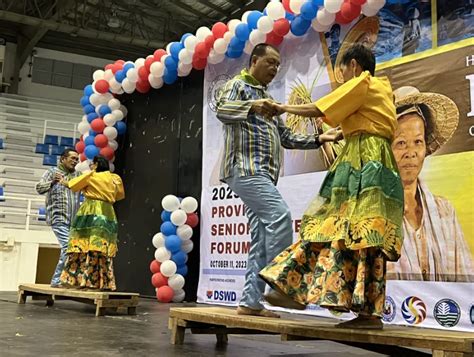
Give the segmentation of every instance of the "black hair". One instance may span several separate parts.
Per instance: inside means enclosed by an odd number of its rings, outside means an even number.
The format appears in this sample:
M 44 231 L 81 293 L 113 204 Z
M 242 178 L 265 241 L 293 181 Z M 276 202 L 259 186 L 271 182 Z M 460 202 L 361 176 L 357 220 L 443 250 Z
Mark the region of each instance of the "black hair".
M 96 172 L 103 172 L 108 171 L 110 170 L 110 166 L 108 160 L 102 156 L 95 156 L 92 163 L 97 164 Z
M 354 44 L 343 54 L 341 62 L 342 65 L 348 65 L 352 59 L 356 60 L 359 65 L 361 66 L 363 71 L 369 71 L 373 77 L 375 74 L 375 56 L 371 50 L 367 47 L 361 44 Z
M 274 50 L 278 53 L 279 53 L 279 49 L 274 46 L 269 44 L 263 43 L 262 43 L 255 46 L 251 53 L 249 61 L 249 68 L 251 67 L 253 58 L 255 57 L 259 58 L 260 57 L 266 56 L 265 55 L 268 47 Z
M 60 157 L 61 161 L 63 159 L 65 159 L 69 157 L 69 153 L 72 152 L 76 153 L 78 152 L 74 149 L 68 148 L 66 149 L 62 152 L 62 153 Z

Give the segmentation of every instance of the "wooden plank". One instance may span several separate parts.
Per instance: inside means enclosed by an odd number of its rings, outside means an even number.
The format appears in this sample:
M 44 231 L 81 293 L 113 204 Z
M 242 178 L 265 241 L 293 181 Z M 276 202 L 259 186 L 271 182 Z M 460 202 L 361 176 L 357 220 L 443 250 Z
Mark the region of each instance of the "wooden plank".
M 90 291 L 73 289 L 61 288 L 53 288 L 46 284 L 20 284 L 19 289 L 35 292 L 51 295 L 71 296 L 76 297 L 90 298 L 109 299 L 119 299 L 125 297 L 129 297 L 134 296 L 139 297 L 138 293 L 119 292 L 99 291 Z
M 185 327 L 180 325 L 178 320 L 180 320 L 177 318 L 172 318 L 174 319 L 170 319 L 171 330 L 170 343 L 174 345 L 181 345 L 184 343 Z
M 328 340 L 390 345 L 423 348 L 445 351 L 472 353 L 473 349 L 474 337 L 473 333 L 418 328 L 395 326 L 387 326 L 382 330 L 363 330 L 335 328 L 334 322 L 330 322 L 326 319 L 313 318 L 309 319 L 282 319 L 237 315 L 234 309 L 215 307 L 197 307 L 193 308 L 170 308 L 170 318 L 182 319 L 188 322 L 192 321 L 235 328 L 250 329 L 282 334 L 291 337 L 323 339 Z

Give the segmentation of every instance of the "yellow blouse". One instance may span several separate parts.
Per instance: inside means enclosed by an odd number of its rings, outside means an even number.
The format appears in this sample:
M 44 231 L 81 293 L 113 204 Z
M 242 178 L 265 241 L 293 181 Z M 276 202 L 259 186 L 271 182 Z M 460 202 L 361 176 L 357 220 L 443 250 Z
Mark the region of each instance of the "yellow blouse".
M 121 178 L 119 176 L 108 171 L 98 173 L 94 171 L 82 175 L 69 181 L 68 186 L 73 192 L 82 191 L 86 198 L 91 199 L 105 201 L 111 203 L 121 200 L 125 197 L 123 184 Z
M 387 77 L 372 77 L 368 71 L 364 71 L 361 75 L 350 80 L 326 96 L 318 100 L 315 104 L 320 111 L 325 115 L 324 121 L 333 127 L 340 125 L 344 135 L 346 137 L 356 133 L 365 132 L 381 136 L 387 138 L 392 141 L 397 124 L 396 113 L 391 85 Z

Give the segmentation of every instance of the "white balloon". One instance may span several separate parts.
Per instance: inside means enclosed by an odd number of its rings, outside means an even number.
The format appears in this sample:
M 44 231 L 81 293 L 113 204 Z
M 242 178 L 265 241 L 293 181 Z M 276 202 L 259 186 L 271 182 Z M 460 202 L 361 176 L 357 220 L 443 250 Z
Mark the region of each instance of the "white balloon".
M 179 274 L 175 274 L 168 278 L 168 286 L 172 288 L 175 291 L 180 290 L 184 287 L 185 283 L 185 280 L 183 276 Z
M 172 195 L 168 195 L 164 197 L 161 202 L 163 209 L 169 212 L 172 212 L 178 209 L 179 209 L 180 203 L 179 199 L 176 196 Z
M 214 49 L 216 53 L 221 54 L 225 54 L 225 53 L 227 50 L 228 45 L 224 39 L 223 38 L 219 38 L 221 39 L 217 39 L 214 43 L 213 48 Z
M 270 17 L 266 16 L 261 16 L 257 23 L 257 29 L 266 34 L 272 31 L 273 29 L 273 24 L 274 22 Z
M 237 26 L 241 23 L 243 22 L 237 19 L 233 19 L 229 21 L 227 25 L 228 27 L 228 29 L 232 36 L 236 35 L 235 34 L 235 30 Z
M 223 38 L 227 45 L 228 44 L 229 44 L 232 38 L 233 38 L 233 34 L 229 31 L 228 31 L 224 34 Z
M 90 124 L 87 122 L 82 122 L 78 124 L 78 131 L 82 134 L 84 135 L 85 134 L 90 130 Z
M 112 148 L 115 152 L 118 148 L 118 144 L 116 140 L 110 139 L 109 138 L 108 146 Z
M 135 61 L 134 65 L 135 63 L 135 67 L 137 67 L 137 68 L 145 65 L 145 58 L 139 58 Z
M 244 52 L 249 55 L 250 55 L 253 50 L 255 46 L 250 42 L 247 42 L 244 48 Z
M 273 20 L 277 20 L 285 17 L 285 10 L 283 6 L 280 2 L 273 1 L 268 3 L 266 8 L 268 16 Z
M 192 240 L 188 239 L 189 240 L 182 241 L 181 250 L 185 253 L 187 254 L 191 252 L 193 248 L 193 244 L 194 245 Z
M 176 272 L 177 271 L 177 267 L 175 263 L 171 260 L 165 260 L 167 261 L 163 261 L 160 267 L 160 271 L 164 276 L 169 277 L 173 276 Z
M 193 213 L 197 210 L 198 206 L 198 202 L 194 197 L 188 196 L 189 197 L 185 197 L 181 202 L 180 207 L 187 213 Z
M 109 100 L 107 104 L 111 110 L 119 109 L 121 104 L 119 100 L 115 98 Z
M 172 43 L 170 43 L 172 42 L 168 43 L 165 49 L 168 54 L 172 53 L 170 52 L 170 48 Z
M 83 134 L 83 140 L 85 140 L 89 135 L 89 131 L 87 131 L 87 132 Z
M 135 82 L 131 82 L 128 78 L 125 78 L 122 82 L 122 87 L 125 92 L 130 94 L 131 92 L 132 94 L 136 87 L 136 83 Z
M 192 53 L 194 53 L 195 46 L 196 46 L 198 42 L 197 38 L 193 35 L 191 35 L 187 37 L 184 42 L 184 47 L 189 51 Z
M 171 252 L 169 252 L 164 246 L 162 247 L 157 248 L 154 255 L 156 260 L 162 263 L 169 260 L 171 257 Z
M 89 102 L 94 106 L 96 106 L 100 104 L 100 95 L 96 93 L 93 93 L 89 98 Z
M 104 79 L 104 74 L 106 73 L 102 70 L 98 69 L 99 70 L 94 71 L 93 76 L 93 80 L 96 81 L 102 79 Z
M 105 124 L 109 127 L 113 127 L 115 125 L 116 121 L 116 120 L 112 114 L 106 114 L 103 119 Z
M 180 51 L 178 56 L 179 58 L 180 63 L 187 64 L 191 64 L 193 55 L 190 51 L 185 48 Z
M 148 77 L 148 80 L 152 88 L 157 89 L 161 88 L 163 85 L 163 81 L 162 77 L 156 77 L 154 76 L 150 73 Z
M 112 114 L 116 121 L 119 121 L 123 119 L 124 118 L 124 114 L 120 109 L 117 109 L 113 110 L 111 114 Z
M 306 1 L 304 0 L 291 0 L 289 4 L 290 9 L 296 14 L 300 14 L 302 5 Z
M 336 13 L 340 10 L 342 3 L 343 5 L 344 0 L 324 0 L 324 6 L 325 10 L 331 13 Z
M 177 227 L 177 236 L 182 240 L 187 240 L 191 238 L 193 234 L 193 229 L 188 225 L 184 224 L 184 225 Z
M 165 247 L 165 240 L 164 235 L 160 232 L 156 234 L 155 234 L 152 239 L 152 243 L 155 248 Z
M 170 56 L 171 55 L 163 55 L 160 60 L 160 61 L 162 64 L 163 66 L 165 63 L 166 58 Z
M 110 161 L 109 162 L 109 171 L 113 173 L 115 171 L 115 167 L 113 163 Z
M 222 54 L 218 53 L 212 49 L 210 54 L 208 58 L 208 63 L 211 64 L 215 64 L 219 63 L 223 61 L 225 57 L 225 54 Z
M 111 90 L 116 92 L 120 90 L 122 85 L 117 81 L 116 81 L 115 77 L 112 77 L 109 81 L 109 85 Z
M 100 104 L 95 107 L 95 111 L 98 115 L 99 113 L 100 107 L 104 104 Z
M 87 115 L 83 115 L 81 119 L 82 122 L 88 122 L 87 119 Z
M 150 67 L 150 72 L 153 76 L 157 77 L 161 77 L 163 75 L 164 71 L 164 67 L 163 63 L 156 61 L 152 63 Z
M 332 24 L 335 20 L 335 13 L 331 13 L 326 10 L 327 9 L 321 8 L 317 13 L 316 19 L 320 25 L 327 26 Z
M 127 79 L 132 83 L 136 83 L 138 80 L 138 68 L 133 68 L 129 70 L 128 69 L 126 76 Z M 122 83 L 122 88 L 123 86 L 123 81 Z
M 115 75 L 114 74 L 112 70 L 110 69 L 106 69 L 108 70 L 105 70 L 103 78 L 104 79 L 108 81 L 113 78 L 114 78 Z
M 366 4 L 373 9 L 375 9 L 379 10 L 385 5 L 386 1 L 384 0 L 367 0 Z
M 212 31 L 207 27 L 203 26 L 199 28 L 198 29 L 196 33 L 196 37 L 199 42 L 203 42 L 209 35 L 212 35 Z
M 183 301 L 185 297 L 185 293 L 183 289 L 179 289 L 181 290 L 174 291 L 174 295 L 172 299 L 173 302 L 178 303 Z
M 258 44 L 265 42 L 266 38 L 266 34 L 256 29 L 254 29 L 250 34 L 249 40 L 251 44 L 255 46 Z
M 252 11 L 248 11 L 244 12 L 244 13 L 241 18 L 241 20 L 243 23 L 247 23 L 248 17 L 251 12 Z
M 123 105 L 120 105 L 120 106 L 119 110 L 122 111 L 123 115 L 123 117 L 126 117 L 128 113 L 128 112 L 127 108 Z
M 189 75 L 192 70 L 192 65 L 186 65 L 182 66 L 178 66 L 178 70 L 177 73 L 179 77 L 184 77 L 188 75 Z
M 170 219 L 173 224 L 177 226 L 181 226 L 181 225 L 185 224 L 185 223 L 187 219 L 187 215 L 185 211 L 180 209 L 178 209 L 171 213 L 171 217 Z
M 117 129 L 114 127 L 106 127 L 103 132 L 104 135 L 110 140 L 115 140 L 118 135 Z
M 329 25 L 323 25 L 316 19 L 314 19 L 311 24 L 313 29 L 317 32 L 321 32 L 322 33 L 326 32 L 331 28 L 331 24 Z

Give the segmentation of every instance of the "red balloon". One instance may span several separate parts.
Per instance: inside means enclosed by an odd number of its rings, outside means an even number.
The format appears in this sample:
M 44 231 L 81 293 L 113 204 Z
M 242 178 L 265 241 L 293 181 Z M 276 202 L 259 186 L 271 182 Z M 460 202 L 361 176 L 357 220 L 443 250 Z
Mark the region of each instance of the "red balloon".
M 139 79 L 136 84 L 136 90 L 141 93 L 146 93 L 150 90 L 151 86 L 147 79 L 145 80 Z
M 156 295 L 159 302 L 166 303 L 170 302 L 174 296 L 174 292 L 172 288 L 166 285 L 158 288 Z
M 340 10 L 341 16 L 348 20 L 349 20 L 349 22 L 357 18 L 361 13 L 361 6 L 353 3 L 348 0 L 346 0 L 342 5 Z
M 116 60 L 115 63 L 115 64 L 119 64 L 123 66 L 123 64 L 126 62 L 124 60 L 118 59 L 120 60 Z
M 81 154 L 83 153 L 85 148 L 85 144 L 84 141 L 80 140 L 80 141 L 76 143 L 75 148 L 77 152 Z
M 98 134 L 94 139 L 94 143 L 97 147 L 102 148 L 107 146 L 108 144 L 108 140 L 107 136 L 106 136 L 102 134 Z
M 112 71 L 114 64 L 108 64 L 103 68 L 106 70 L 111 69 Z
M 198 225 L 199 221 L 199 219 L 196 213 L 190 213 L 186 215 L 188 216 L 187 217 L 186 224 L 193 228 L 194 228 Z
M 119 64 L 113 64 L 111 67 L 111 69 L 114 74 L 118 71 L 122 69 L 122 66 Z
M 273 32 L 268 33 L 266 37 L 266 43 L 269 44 L 276 46 L 280 45 L 282 42 L 284 37 L 277 35 L 272 31 Z
M 356 5 L 359 5 L 360 6 L 364 4 L 364 2 L 365 4 L 367 0 L 350 0 L 350 2 Z
M 342 16 L 340 11 L 336 14 L 335 21 L 336 23 L 341 24 L 347 24 L 351 22 L 353 20 L 349 20 Z
M 139 78 L 143 80 L 143 81 L 147 81 L 148 80 L 149 72 L 145 66 L 143 66 L 139 68 L 138 73 Z
M 152 285 L 157 288 L 159 288 L 163 286 L 167 286 L 168 284 L 168 278 L 162 275 L 162 273 L 158 272 L 156 273 L 154 273 L 151 279 Z
M 163 49 L 158 49 L 154 52 L 153 57 L 154 55 L 154 60 L 156 61 L 160 61 L 163 56 L 167 54 L 167 52 Z
M 90 125 L 92 130 L 97 133 L 102 133 L 106 125 L 105 124 L 102 118 L 97 118 L 92 121 Z
M 195 53 L 198 57 L 202 59 L 206 59 L 208 57 L 210 50 L 207 46 L 205 42 L 201 42 L 197 44 L 195 48 Z
M 153 62 L 155 62 L 155 61 L 154 57 L 148 57 L 145 61 L 144 67 L 148 72 L 150 71 L 150 67 Z
M 103 148 L 101 148 L 100 153 L 100 155 L 106 158 L 107 160 L 111 160 L 114 156 L 114 151 L 111 147 L 107 146 Z
M 100 79 L 95 82 L 95 88 L 97 92 L 102 94 L 106 93 L 109 89 L 109 85 L 108 81 L 104 79 Z
M 204 41 L 209 52 L 211 50 L 213 46 L 216 39 L 213 35 L 210 35 L 206 37 L 205 41 Z
M 290 0 L 282 0 L 282 4 L 286 11 L 287 12 L 291 14 L 294 14 L 290 7 Z
M 218 22 L 212 26 L 212 32 L 214 36 L 216 39 L 221 38 L 225 35 L 224 34 L 228 31 L 228 29 L 227 25 L 221 22 Z
M 273 32 L 277 35 L 282 37 L 286 35 L 290 30 L 290 24 L 288 20 L 284 18 L 282 18 L 275 21 L 273 27 Z
M 81 153 L 79 156 L 81 162 L 86 161 L 84 160 L 88 160 L 87 159 L 84 153 Z
M 151 273 L 155 274 L 160 272 L 160 269 L 161 263 L 156 260 L 153 260 L 150 264 L 150 269 Z
M 193 60 L 192 64 L 194 69 L 198 70 L 202 70 L 206 67 L 207 63 L 207 59 L 204 58 L 204 59 L 196 57 L 194 57 Z

